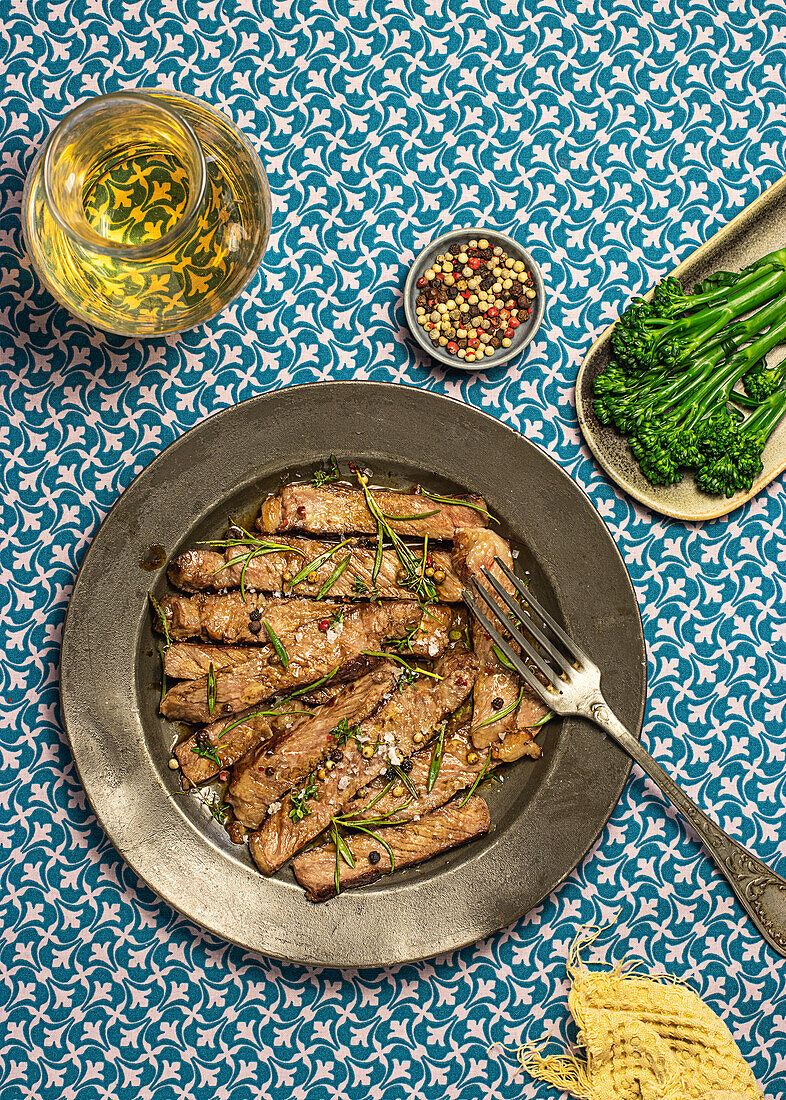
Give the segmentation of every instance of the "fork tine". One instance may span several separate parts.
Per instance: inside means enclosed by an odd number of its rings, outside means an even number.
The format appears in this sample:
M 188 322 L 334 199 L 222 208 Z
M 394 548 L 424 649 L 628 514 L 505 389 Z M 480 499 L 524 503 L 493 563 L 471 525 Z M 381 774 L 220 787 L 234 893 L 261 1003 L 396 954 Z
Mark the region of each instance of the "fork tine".
M 519 622 L 527 632 L 533 636 L 563 671 L 566 675 L 570 675 L 574 670 L 567 658 L 559 651 L 539 628 L 529 614 L 522 609 L 487 568 L 483 566 L 483 572 L 486 578 L 509 609 L 514 617 L 514 621 Z
M 513 650 L 489 619 L 480 609 L 470 592 L 465 588 L 462 593 L 463 599 L 472 613 L 483 627 L 489 634 L 519 674 L 529 686 L 544 702 L 548 703 L 550 694 L 548 690 Z
M 513 621 L 507 616 L 502 608 L 493 599 L 491 593 L 474 578 L 475 589 L 510 636 L 514 638 L 527 658 L 543 673 L 552 685 L 558 678 L 558 673 L 550 666 L 517 628 Z
M 505 575 L 524 598 L 532 609 L 549 627 L 574 659 L 580 663 L 592 667 L 593 663 L 579 645 L 573 641 L 532 595 L 523 583 L 497 556 L 495 561 Z

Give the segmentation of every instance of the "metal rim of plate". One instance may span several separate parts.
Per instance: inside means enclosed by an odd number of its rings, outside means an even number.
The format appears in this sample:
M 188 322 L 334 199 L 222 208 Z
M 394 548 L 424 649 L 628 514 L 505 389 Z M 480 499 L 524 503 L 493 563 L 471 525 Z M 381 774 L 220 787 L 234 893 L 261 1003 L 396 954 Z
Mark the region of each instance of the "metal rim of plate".
M 146 592 L 161 579 L 139 569 L 140 556 L 153 544 L 175 548 L 240 488 L 269 475 L 322 460 L 331 453 L 379 464 L 404 458 L 409 468 L 478 491 L 532 554 L 566 626 L 603 668 L 606 697 L 633 731 L 640 731 L 646 695 L 646 656 L 637 600 L 620 554 L 590 500 L 544 451 L 490 416 L 449 398 L 389 382 L 313 383 L 272 392 L 212 415 L 169 446 L 136 478 L 111 509 L 88 549 L 75 584 L 63 631 L 60 678 L 63 715 L 77 770 L 98 820 L 119 853 L 156 894 L 195 923 L 244 948 L 300 964 L 348 968 L 393 965 L 454 951 L 511 924 L 541 902 L 573 871 L 600 834 L 620 797 L 631 761 L 590 723 L 570 718 L 543 730 L 544 758 L 512 765 L 499 792 L 509 801 L 488 836 L 450 854 L 318 905 L 309 903 L 287 867 L 269 880 L 256 870 L 245 848 L 237 851 L 217 824 L 193 817 L 167 764 L 170 748 L 161 744 L 161 719 L 142 718 L 140 699 L 153 685 L 138 682 L 138 653 L 152 648 Z M 111 601 L 105 587 L 111 575 Z
M 729 498 L 712 497 L 699 493 L 690 474 L 675 486 L 652 487 L 641 474 L 624 438 L 611 427 L 603 427 L 596 418 L 592 405 L 594 380 L 608 362 L 612 323 L 594 341 L 577 374 L 575 393 L 577 416 L 584 439 L 598 463 L 610 478 L 631 497 L 655 511 L 671 518 L 688 522 L 702 522 L 720 518 L 737 509 L 757 495 L 786 469 L 786 420 L 782 421 L 766 445 L 763 456 L 763 470 L 748 492 L 740 492 Z M 784 175 L 668 274 L 688 282 L 699 281 L 721 267 L 738 270 L 781 245 L 783 240 L 783 202 L 786 197 L 786 179 Z M 654 288 L 642 297 L 650 298 Z
M 444 366 L 463 371 L 486 371 L 506 364 L 521 354 L 531 342 L 542 324 L 545 311 L 545 289 L 540 268 L 528 251 L 512 238 L 496 230 L 485 227 L 469 227 L 450 231 L 433 240 L 420 252 L 411 265 L 405 284 L 404 295 L 404 305 L 407 322 L 414 339 L 427 354 Z M 506 249 L 515 259 L 523 261 L 531 274 L 536 292 L 535 307 L 527 321 L 516 330 L 510 347 L 493 356 L 485 357 L 483 362 L 468 364 L 457 356 L 449 354 L 426 338 L 416 316 L 417 280 L 430 265 L 438 253 L 468 235 L 486 238 L 493 247 L 499 245 Z

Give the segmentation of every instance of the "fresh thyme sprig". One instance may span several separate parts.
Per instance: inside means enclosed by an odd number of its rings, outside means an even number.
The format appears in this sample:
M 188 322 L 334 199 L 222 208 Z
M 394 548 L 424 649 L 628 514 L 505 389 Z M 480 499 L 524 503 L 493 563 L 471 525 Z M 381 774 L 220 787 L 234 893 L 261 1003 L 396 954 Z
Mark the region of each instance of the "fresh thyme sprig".
M 331 738 L 335 741 L 336 747 L 345 747 L 350 741 L 354 741 L 360 750 L 362 747 L 362 743 L 359 737 L 359 725 L 357 724 L 350 726 L 347 718 L 343 717 L 335 727 L 328 733 L 328 738 Z
M 213 663 L 210 662 L 207 675 L 207 696 L 208 711 L 211 717 L 215 709 L 217 692 L 216 677 Z
M 350 543 L 351 539 L 348 538 L 336 544 L 315 558 L 307 562 L 299 572 L 288 581 L 285 582 L 288 587 L 292 588 L 311 573 L 316 571 L 340 549 Z
M 299 791 L 290 793 L 290 804 L 289 817 L 296 824 L 300 822 L 313 811 L 306 806 L 308 801 L 318 796 L 318 788 L 313 770 L 307 778 L 303 788 Z
M 417 791 L 413 783 L 408 774 L 404 771 L 402 767 L 398 765 L 391 765 L 396 776 L 399 780 L 407 789 L 413 798 L 417 798 Z
M 212 818 L 223 825 L 226 823 L 230 809 L 229 805 L 225 802 L 215 793 L 210 799 L 202 791 L 198 785 L 192 783 L 187 790 L 174 793 L 183 794 L 195 794 L 210 812 Z
M 329 460 L 327 471 L 316 471 L 312 477 L 311 482 L 313 486 L 318 488 L 328 483 L 334 482 L 340 479 L 341 475 L 336 456 L 331 453 Z
M 270 642 L 284 669 L 288 669 L 290 663 L 290 659 L 287 651 L 276 632 L 267 620 L 261 620 L 264 626 L 268 635 Z
M 369 586 L 362 578 L 356 577 L 353 582 L 352 591 L 358 595 L 364 596 L 371 602 L 377 602 L 380 598 L 377 589 Z
M 432 755 L 427 777 L 427 792 L 431 792 L 435 784 L 440 770 L 444 752 L 445 736 L 447 723 L 443 721 L 438 729 L 436 742 L 432 751 Z
M 211 760 L 220 770 L 222 762 L 218 755 L 216 746 L 210 741 L 208 736 L 203 731 L 199 731 L 195 736 L 195 742 L 191 749 L 192 753 L 200 757 Z
M 350 557 L 348 554 L 335 568 L 317 593 L 316 600 L 321 600 L 330 590 L 348 567 L 350 563 Z
M 421 486 L 418 486 L 419 493 L 436 502 L 451 505 L 469 508 L 487 516 L 489 520 L 495 523 L 500 523 L 488 510 L 479 505 L 474 504 L 465 500 L 444 496 L 430 492 Z
M 483 767 L 465 796 L 459 804 L 459 808 L 463 807 L 477 788 L 482 780 L 489 766 L 492 756 L 492 752 L 490 748 L 487 757 Z

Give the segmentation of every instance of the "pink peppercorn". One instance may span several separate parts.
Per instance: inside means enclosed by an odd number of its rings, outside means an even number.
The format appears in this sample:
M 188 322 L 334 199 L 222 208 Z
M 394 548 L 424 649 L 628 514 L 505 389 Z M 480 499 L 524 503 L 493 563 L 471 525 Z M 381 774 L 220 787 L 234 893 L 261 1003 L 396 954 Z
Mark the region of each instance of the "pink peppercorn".
M 323 632 L 327 632 L 330 627 L 330 623 L 328 619 L 324 619 L 319 621 L 318 625 L 318 629 Z
M 458 350 L 458 344 L 453 341 L 449 341 L 446 346 L 446 350 L 451 354 L 455 354 Z

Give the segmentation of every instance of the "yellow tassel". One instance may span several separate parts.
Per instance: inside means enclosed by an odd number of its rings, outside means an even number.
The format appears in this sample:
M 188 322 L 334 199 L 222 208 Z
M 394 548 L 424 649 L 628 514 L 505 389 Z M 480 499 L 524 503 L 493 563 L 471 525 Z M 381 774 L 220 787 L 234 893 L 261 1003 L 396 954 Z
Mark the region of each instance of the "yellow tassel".
M 520 1070 L 580 1100 L 694 1100 L 713 1090 L 735 1090 L 743 1100 L 763 1100 L 763 1096 L 727 1027 L 682 980 L 670 974 L 648 975 L 642 962 L 624 960 L 608 968 L 589 970 L 581 955 L 615 920 L 607 924 L 581 927 L 568 951 L 567 972 L 572 984 L 567 1004 L 579 1030 L 578 1045 L 586 1049 L 586 1059 L 575 1054 L 543 1055 L 544 1045 L 524 1044 L 515 1051 Z

